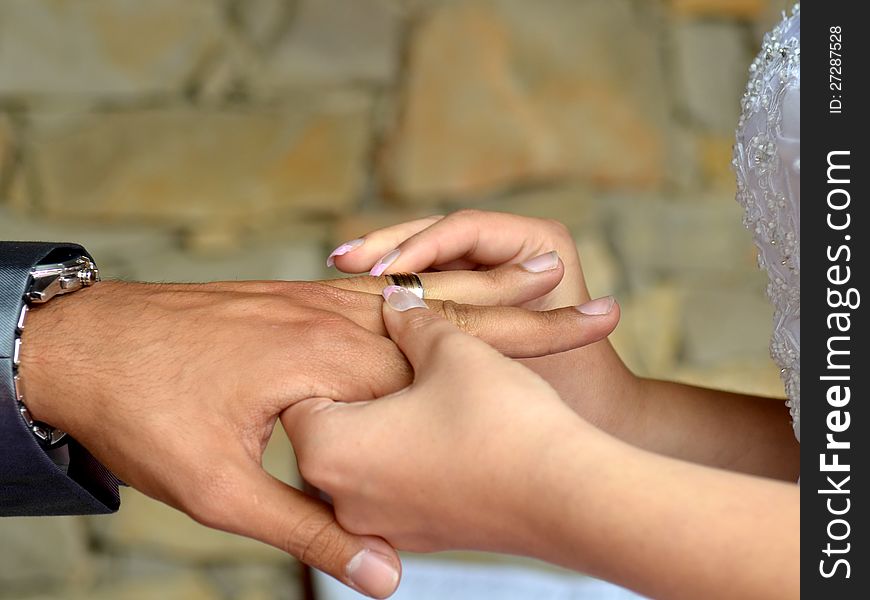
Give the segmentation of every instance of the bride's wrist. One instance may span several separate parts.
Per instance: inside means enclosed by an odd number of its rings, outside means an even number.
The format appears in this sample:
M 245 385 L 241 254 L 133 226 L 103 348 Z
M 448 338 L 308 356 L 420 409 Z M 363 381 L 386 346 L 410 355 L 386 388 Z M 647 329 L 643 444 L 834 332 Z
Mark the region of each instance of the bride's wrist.
M 515 495 L 514 510 L 511 519 L 515 545 L 506 551 L 564 565 L 566 556 L 576 553 L 578 548 L 593 548 L 597 516 L 589 511 L 590 506 L 607 504 L 609 500 L 604 497 L 611 492 L 615 474 L 632 461 L 637 452 L 634 448 L 590 425 L 580 418 L 576 423 L 556 435 L 549 436 L 532 468 L 524 473 L 517 473 L 516 478 L 523 488 Z
M 648 379 L 637 375 L 625 368 L 626 374 L 621 380 L 618 393 L 619 397 L 615 403 L 618 407 L 613 413 L 611 426 L 605 430 L 618 439 L 633 445 L 637 445 L 640 438 L 643 434 L 645 416 L 648 403 Z
M 612 361 L 600 370 L 607 374 L 601 379 L 597 389 L 592 391 L 596 399 L 590 403 L 589 390 L 585 391 L 578 405 L 573 407 L 580 416 L 603 431 L 617 439 L 633 443 L 635 438 L 642 433 L 642 422 L 647 402 L 646 379 L 638 376 L 625 366 L 614 351 Z

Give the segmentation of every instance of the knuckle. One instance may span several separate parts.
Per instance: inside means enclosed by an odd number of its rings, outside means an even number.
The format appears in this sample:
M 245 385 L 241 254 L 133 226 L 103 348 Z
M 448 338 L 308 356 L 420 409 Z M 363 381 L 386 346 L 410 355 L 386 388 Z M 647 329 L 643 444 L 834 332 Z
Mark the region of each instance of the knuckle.
M 292 302 L 288 299 L 277 295 L 267 294 L 244 294 L 224 300 L 223 308 L 226 316 L 235 319 L 254 318 L 260 320 L 274 320 L 277 316 L 291 312 Z
M 205 469 L 195 479 L 196 494 L 186 494 L 182 502 L 182 509 L 197 522 L 209 528 L 224 529 L 229 525 L 228 521 L 232 513 L 238 478 L 231 474 L 236 470 L 224 468 L 218 469 Z
M 478 285 L 482 286 L 487 292 L 494 292 L 501 291 L 504 283 L 505 271 L 498 269 L 490 269 L 492 270 L 481 271 L 477 272 L 481 275 L 480 281 Z
M 446 300 L 441 304 L 440 309 L 442 316 L 462 330 L 473 335 L 476 334 L 479 319 L 469 305 L 461 304 L 451 300 Z
M 557 310 L 552 310 L 548 311 L 544 311 L 533 314 L 535 315 L 539 321 L 540 327 L 550 332 L 559 330 L 561 324 L 563 324 L 563 317 L 561 312 Z
M 337 525 L 335 519 L 317 511 L 313 511 L 300 518 L 298 523 L 286 536 L 283 542 L 283 548 L 289 553 L 295 556 L 303 563 L 315 566 L 342 564 L 341 557 L 345 552 L 347 541 Z
M 297 347 L 300 339 L 304 339 L 309 352 L 305 353 L 304 357 L 307 361 L 316 362 L 316 358 L 328 356 L 323 354 L 353 345 L 357 340 L 356 335 L 350 323 L 341 315 L 324 311 L 315 311 L 299 316 L 293 327 L 294 335 L 287 338 L 284 342 L 288 348 Z
M 536 318 L 538 322 L 536 327 L 540 333 L 539 339 L 544 340 L 546 345 L 545 349 L 545 353 L 550 354 L 560 351 L 561 346 L 561 342 L 565 339 L 567 331 L 573 331 L 573 328 L 566 327 L 562 314 L 558 311 L 546 311 L 537 313 Z

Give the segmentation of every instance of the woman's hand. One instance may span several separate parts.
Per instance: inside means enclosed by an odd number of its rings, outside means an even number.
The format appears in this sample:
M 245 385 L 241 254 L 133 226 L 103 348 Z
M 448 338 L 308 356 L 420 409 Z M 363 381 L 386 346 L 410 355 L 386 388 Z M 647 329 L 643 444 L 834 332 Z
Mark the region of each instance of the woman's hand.
M 303 476 L 332 497 L 338 522 L 357 535 L 380 535 L 400 550 L 431 551 L 454 548 L 496 551 L 532 556 L 613 581 L 655 598 L 778 598 L 799 596 L 799 500 L 797 486 L 696 466 L 632 448 L 609 437 L 573 414 L 544 380 L 438 317 L 410 292 L 389 288 L 383 316 L 390 334 L 415 369 L 414 383 L 404 390 L 372 401 L 347 404 L 324 398 L 304 400 L 285 410 L 280 418 L 294 446 Z
M 444 217 L 434 216 L 408 222 L 370 232 L 361 238 L 344 243 L 330 254 L 327 264 L 347 273 L 360 273 L 368 271 L 376 277 L 385 273 L 464 270 L 487 271 L 503 265 L 519 265 L 534 273 L 564 267 L 564 276 L 557 287 L 543 296 L 519 304 L 525 308 L 541 310 L 581 304 L 589 300 L 580 262 L 572 236 L 565 226 L 556 221 L 519 216 L 505 213 L 462 210 Z
M 567 404 L 586 420 L 621 439 L 639 447 L 696 462 L 739 471 L 794 480 L 797 476 L 798 449 L 782 404 L 759 398 L 639 378 L 627 369 L 606 338 L 593 344 L 561 353 L 522 360 L 524 364 L 548 381 Z M 590 301 L 574 242 L 565 227 L 555 222 L 501 213 L 464 210 L 445 217 L 431 217 L 378 230 L 338 247 L 327 261 L 348 272 L 434 271 L 422 277 L 445 280 L 436 297 L 480 304 L 509 304 L 539 310 L 578 304 L 586 314 L 607 310 L 613 299 L 607 298 Z M 332 285 L 346 286 L 360 278 L 337 280 Z M 522 337 L 529 343 L 541 342 L 534 334 Z M 562 260 L 555 260 L 554 250 Z
M 548 310 L 556 307 L 582 305 L 581 311 L 593 314 L 605 312 L 613 308 L 613 298 L 607 297 L 590 301 L 574 240 L 565 226 L 555 221 L 494 212 L 463 210 L 444 217 L 435 216 L 404 223 L 371 232 L 358 239 L 342 244 L 331 253 L 327 262 L 345 272 L 356 273 L 370 270 L 373 275 L 406 271 L 449 271 L 451 275 L 469 269 L 467 284 L 461 290 L 454 287 L 444 292 L 461 295 L 460 301 L 484 304 L 513 304 L 535 310 Z M 546 379 L 572 408 L 585 419 L 624 440 L 637 437 L 641 382 L 625 366 L 608 341 L 604 339 L 581 349 L 526 361 L 526 365 Z M 510 273 L 518 280 L 530 280 L 522 286 L 487 286 L 485 281 L 478 283 L 483 274 L 504 279 Z M 535 290 L 538 296 L 508 297 L 504 291 L 496 298 L 487 297 L 486 290 L 515 288 Z M 443 292 L 440 298 L 452 298 Z
M 415 383 L 401 391 L 372 401 L 349 404 L 322 398 L 302 401 L 285 411 L 280 417 L 295 449 L 302 476 L 332 498 L 339 523 L 351 532 L 377 532 L 397 548 L 418 551 L 464 548 L 522 552 L 523 526 L 520 518 L 529 509 L 529 481 L 553 440 L 578 436 L 578 430 L 605 437 L 576 416 L 546 382 L 520 364 L 505 357 L 481 341 L 467 335 L 426 307 L 417 297 L 402 288 L 385 289 L 384 320 L 390 334 L 415 369 Z

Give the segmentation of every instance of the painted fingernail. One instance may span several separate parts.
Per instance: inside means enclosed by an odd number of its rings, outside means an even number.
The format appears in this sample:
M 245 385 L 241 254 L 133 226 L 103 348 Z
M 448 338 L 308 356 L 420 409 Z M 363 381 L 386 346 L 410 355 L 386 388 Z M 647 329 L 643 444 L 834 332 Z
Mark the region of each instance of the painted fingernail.
M 555 269 L 559 263 L 558 253 L 555 250 L 547 253 L 537 256 L 521 263 L 520 266 L 527 271 L 533 273 L 539 273 Z
M 383 289 L 382 294 L 389 305 L 394 309 L 398 311 L 403 312 L 413 308 L 428 308 L 424 301 L 414 294 L 401 286 L 390 285 Z
M 399 582 L 399 573 L 388 557 L 369 549 L 365 549 L 356 554 L 347 564 L 346 573 L 349 580 L 357 589 L 370 596 L 377 598 L 386 598 L 394 592 Z
M 338 256 L 342 256 L 363 245 L 365 240 L 361 238 L 357 239 L 351 240 L 340 245 L 333 250 L 328 257 L 326 263 L 327 267 L 333 267 L 335 263 L 334 258 Z
M 610 313 L 615 303 L 615 298 L 612 296 L 608 296 L 592 300 L 576 307 L 578 311 L 586 315 L 595 316 L 605 315 Z
M 382 257 L 373 267 L 370 272 L 370 276 L 379 276 L 397 259 L 401 252 L 400 250 L 394 249 Z

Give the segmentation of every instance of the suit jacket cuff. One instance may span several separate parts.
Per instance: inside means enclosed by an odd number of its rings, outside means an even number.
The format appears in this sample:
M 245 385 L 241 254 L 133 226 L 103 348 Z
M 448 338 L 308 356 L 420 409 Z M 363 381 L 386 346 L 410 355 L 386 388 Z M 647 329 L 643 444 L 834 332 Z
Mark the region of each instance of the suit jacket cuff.
M 119 505 L 118 480 L 83 447 L 74 440 L 69 443 L 70 465 L 66 474 L 57 466 L 39 445 L 19 413 L 13 385 L 12 353 L 16 326 L 30 269 L 43 262 L 57 262 L 81 255 L 89 256 L 82 247 L 74 244 L 60 244 L 36 242 L 0 242 L 0 516 L 83 514 L 97 514 L 117 511 Z

